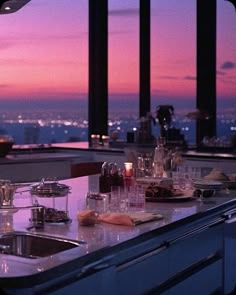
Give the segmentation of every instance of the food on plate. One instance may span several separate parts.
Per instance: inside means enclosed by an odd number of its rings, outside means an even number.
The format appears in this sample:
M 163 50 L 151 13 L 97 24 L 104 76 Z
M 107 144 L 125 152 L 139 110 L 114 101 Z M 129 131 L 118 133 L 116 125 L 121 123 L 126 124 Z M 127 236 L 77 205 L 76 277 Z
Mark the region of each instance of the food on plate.
M 178 197 L 183 195 L 183 193 L 182 191 L 178 189 L 174 189 L 173 187 L 168 187 L 160 185 L 150 185 L 146 188 L 145 195 L 148 198 L 154 198 L 152 197 L 159 198 L 169 198 Z
M 230 180 L 228 176 L 221 170 L 218 168 L 213 168 L 209 174 L 204 177 L 205 180 L 209 180 L 224 181 L 228 181 Z

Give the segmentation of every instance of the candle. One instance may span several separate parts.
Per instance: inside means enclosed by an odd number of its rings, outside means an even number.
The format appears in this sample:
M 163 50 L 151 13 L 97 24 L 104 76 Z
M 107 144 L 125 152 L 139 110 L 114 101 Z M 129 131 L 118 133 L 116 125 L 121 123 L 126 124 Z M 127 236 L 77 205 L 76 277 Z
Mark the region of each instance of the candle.
M 133 175 L 133 164 L 130 162 L 125 162 L 124 164 L 125 172 L 124 170 L 125 174 L 125 177 L 132 177 Z
M 92 147 L 96 147 L 99 146 L 100 135 L 98 134 L 91 134 L 91 143 Z

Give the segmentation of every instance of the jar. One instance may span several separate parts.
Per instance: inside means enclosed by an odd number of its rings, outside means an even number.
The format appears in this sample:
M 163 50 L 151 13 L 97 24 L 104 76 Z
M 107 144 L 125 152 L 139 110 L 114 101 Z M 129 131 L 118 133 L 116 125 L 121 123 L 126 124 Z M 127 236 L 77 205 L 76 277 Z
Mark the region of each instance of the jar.
M 55 180 L 46 179 L 42 179 L 40 183 L 33 184 L 30 190 L 32 201 L 32 205 L 41 206 L 45 207 L 45 217 L 43 221 L 53 223 L 65 223 L 71 220 L 68 215 L 68 195 L 70 191 L 70 187 Z

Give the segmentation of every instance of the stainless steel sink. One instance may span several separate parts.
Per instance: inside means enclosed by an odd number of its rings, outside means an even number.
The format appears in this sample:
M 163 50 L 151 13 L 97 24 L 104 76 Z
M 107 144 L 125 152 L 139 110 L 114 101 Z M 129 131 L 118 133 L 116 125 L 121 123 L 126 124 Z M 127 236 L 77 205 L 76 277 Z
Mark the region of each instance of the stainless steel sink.
M 86 243 L 82 241 L 77 241 L 65 239 L 57 237 L 36 234 L 24 232 L 11 232 L 13 233 L 8 233 L 0 235 L 0 253 L 18 256 L 35 259 L 38 258 L 45 257 L 81 246 L 81 245 Z

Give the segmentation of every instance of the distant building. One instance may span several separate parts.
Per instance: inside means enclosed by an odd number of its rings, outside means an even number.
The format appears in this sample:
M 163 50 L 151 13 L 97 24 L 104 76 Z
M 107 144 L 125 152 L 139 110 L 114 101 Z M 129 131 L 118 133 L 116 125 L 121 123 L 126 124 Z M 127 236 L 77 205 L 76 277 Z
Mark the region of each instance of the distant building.
M 28 126 L 24 128 L 24 143 L 27 144 L 37 144 L 39 141 L 40 130 L 39 126 Z

